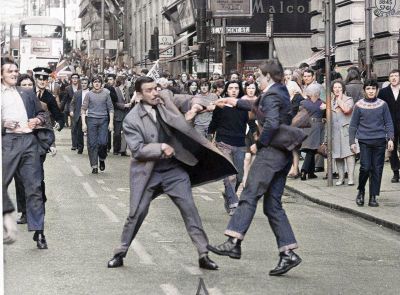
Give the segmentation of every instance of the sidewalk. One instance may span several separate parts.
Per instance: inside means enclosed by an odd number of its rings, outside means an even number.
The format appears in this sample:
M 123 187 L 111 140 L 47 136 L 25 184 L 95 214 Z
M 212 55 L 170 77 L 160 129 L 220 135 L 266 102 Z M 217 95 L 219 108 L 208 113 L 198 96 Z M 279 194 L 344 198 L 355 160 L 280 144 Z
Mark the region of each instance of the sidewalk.
M 377 200 L 380 206 L 376 208 L 368 207 L 368 200 L 369 196 L 368 191 L 368 184 L 367 182 L 365 198 L 366 200 L 364 207 L 360 207 L 356 205 L 355 200 L 357 193 L 357 189 L 359 165 L 356 165 L 355 186 L 347 186 L 347 178 L 344 186 L 335 186 L 336 179 L 334 179 L 332 188 L 327 186 L 327 180 L 322 179 L 326 172 L 316 173 L 319 178 L 303 181 L 299 179 L 287 179 L 286 186 L 287 192 L 300 195 L 309 200 L 318 204 L 352 214 L 373 222 L 396 231 L 400 233 L 400 183 L 391 183 L 390 181 L 393 175 L 389 163 L 385 163 L 384 171 L 382 179 L 381 193 Z

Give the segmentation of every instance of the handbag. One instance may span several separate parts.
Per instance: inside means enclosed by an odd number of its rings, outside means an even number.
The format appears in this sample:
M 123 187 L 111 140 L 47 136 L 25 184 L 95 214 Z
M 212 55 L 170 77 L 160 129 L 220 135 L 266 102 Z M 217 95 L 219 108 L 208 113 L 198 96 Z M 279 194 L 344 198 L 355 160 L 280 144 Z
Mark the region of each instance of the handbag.
M 327 158 L 328 150 L 327 143 L 323 143 L 318 147 L 317 152 L 319 154 L 325 158 Z
M 311 118 L 308 111 L 304 108 L 301 108 L 297 113 L 292 120 L 291 126 L 299 128 L 310 128 L 311 126 Z

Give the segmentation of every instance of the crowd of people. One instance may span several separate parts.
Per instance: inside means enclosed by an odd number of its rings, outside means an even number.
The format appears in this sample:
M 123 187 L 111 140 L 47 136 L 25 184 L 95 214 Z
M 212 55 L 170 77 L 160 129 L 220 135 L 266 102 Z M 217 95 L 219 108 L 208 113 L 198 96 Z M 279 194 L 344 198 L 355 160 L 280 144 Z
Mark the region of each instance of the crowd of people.
M 356 160 L 361 159 L 356 201 L 359 206 L 364 206 L 365 186 L 369 178 L 369 206 L 377 207 L 386 150 L 391 151 L 390 162 L 393 173 L 392 183 L 400 182 L 398 149 L 400 126 L 400 71 L 395 69 L 389 73 L 389 85 L 380 90 L 376 80 L 362 79 L 358 67 L 350 67 L 345 80 L 336 72 L 331 73 L 333 80 L 330 89 L 325 89 L 315 71 L 308 64 L 301 64 L 297 70 L 283 70 L 279 63 L 272 61 L 261 64 L 258 71 L 244 76 L 234 70 L 226 77 L 216 72 L 208 79 L 181 72 L 176 78 L 164 71 L 157 80 L 147 76 L 149 70 L 143 69 L 138 75 L 127 69 L 119 70 L 111 63 L 102 74 L 96 70 L 88 72 L 83 65 L 66 80 L 53 79 L 49 68 L 35 68 L 31 74 L 19 73 L 17 66 L 12 60 L 3 58 L 1 63 L 2 89 L 3 195 L 3 213 L 9 241 L 13 240 L 13 227 L 8 216 L 14 209 L 7 192 L 9 184 L 15 179 L 18 210 L 21 214 L 16 223 L 27 223 L 39 250 L 48 248 L 44 233 L 44 218 L 46 201 L 43 163 L 48 153 L 54 156 L 57 152 L 52 130 L 61 130 L 66 126 L 71 128 L 71 150 L 84 155 L 85 134 L 87 138 L 88 163 L 94 175 L 106 169 L 106 159 L 111 150 L 114 156 L 131 156 L 131 201 L 130 212 L 124 227 L 120 244 L 107 267 L 122 267 L 124 258 L 147 213 L 151 200 L 163 192 L 169 195 L 181 211 L 188 233 L 198 250 L 200 267 L 213 270 L 219 268 L 208 256 L 208 251 L 238 259 L 241 255 L 241 243 L 251 223 L 260 197 L 264 195 L 264 211 L 276 236 L 280 257 L 277 267 L 269 275 L 281 275 L 300 263 L 301 259 L 293 250 L 297 248 L 297 243 L 281 202 L 281 198 L 287 177 L 305 181 L 318 177 L 315 173 L 324 172 L 324 158 L 320 150 L 326 141 L 326 91 L 332 92 L 332 154 L 335 164 L 336 185 L 355 185 L 354 173 Z M 224 208 L 231 217 L 225 233 L 229 240 L 215 247 L 209 244 L 191 194 L 191 185 L 224 179 Z M 286 136 L 296 143 L 295 149 L 275 143 L 283 125 L 288 126 L 299 113 L 307 113 L 308 125 L 288 130 Z M 43 151 L 38 153 L 35 146 L 42 141 L 39 134 L 45 134 Z

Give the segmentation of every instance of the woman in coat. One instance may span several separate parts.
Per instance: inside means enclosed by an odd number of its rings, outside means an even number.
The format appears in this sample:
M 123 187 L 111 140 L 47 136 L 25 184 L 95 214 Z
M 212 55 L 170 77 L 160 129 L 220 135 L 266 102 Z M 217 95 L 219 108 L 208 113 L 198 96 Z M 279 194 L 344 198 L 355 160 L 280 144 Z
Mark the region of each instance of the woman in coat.
M 361 81 L 360 75 L 358 71 L 354 69 L 350 69 L 352 70 L 349 70 L 346 78 L 346 92 L 347 96 L 352 97 L 355 104 L 358 100 L 363 99 L 364 95 L 363 87 L 363 83 Z
M 339 178 L 335 185 L 339 186 L 344 184 L 345 164 L 346 163 L 348 174 L 348 185 L 354 185 L 355 154 L 351 151 L 348 143 L 349 139 L 349 126 L 354 105 L 353 99 L 345 95 L 346 87 L 342 81 L 336 80 L 332 82 L 331 91 L 333 95 L 331 102 L 332 116 L 332 156 L 335 161 L 339 176 Z
M 308 86 L 305 91 L 307 98 L 300 103 L 300 109 L 302 108 L 306 109 L 309 113 L 311 121 L 311 128 L 305 128 L 304 130 L 308 136 L 305 141 L 302 142 L 301 150 L 306 153 L 306 154 L 301 170 L 301 180 L 312 179 L 318 177 L 314 174 L 315 164 L 315 157 L 317 150 L 321 144 L 323 140 L 323 132 L 324 126 L 323 119 L 324 112 L 321 108 L 322 102 L 320 98 L 321 89 L 321 85 L 315 83 Z

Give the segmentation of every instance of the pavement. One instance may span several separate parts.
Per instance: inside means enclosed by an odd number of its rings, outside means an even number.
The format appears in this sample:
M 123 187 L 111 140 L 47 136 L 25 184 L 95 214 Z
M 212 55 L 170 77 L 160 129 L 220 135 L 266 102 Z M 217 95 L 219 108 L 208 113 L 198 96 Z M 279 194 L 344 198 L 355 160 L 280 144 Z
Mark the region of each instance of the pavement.
M 333 186 L 329 187 L 327 180 L 322 179 L 326 172 L 316 173 L 319 178 L 303 181 L 299 179 L 288 179 L 286 185 L 286 191 L 290 194 L 297 194 L 313 202 L 327 207 L 345 212 L 376 223 L 387 228 L 400 232 L 400 183 L 391 183 L 391 179 L 393 174 L 390 168 L 390 164 L 386 161 L 382 179 L 380 196 L 377 199 L 380 205 L 378 208 L 368 207 L 368 182 L 366 188 L 366 204 L 361 207 L 356 205 L 355 200 L 357 193 L 357 188 L 359 168 L 359 163 L 356 164 L 355 177 L 355 186 L 347 186 L 347 178 L 344 185 L 340 186 L 335 185 L 336 180 L 334 178 Z

